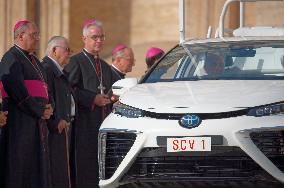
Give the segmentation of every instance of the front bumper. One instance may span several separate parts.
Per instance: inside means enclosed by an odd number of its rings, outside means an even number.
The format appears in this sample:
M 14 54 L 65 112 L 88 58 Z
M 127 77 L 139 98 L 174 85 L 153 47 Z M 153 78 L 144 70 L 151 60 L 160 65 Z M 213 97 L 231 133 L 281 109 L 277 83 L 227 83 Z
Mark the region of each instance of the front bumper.
M 131 183 L 139 186 L 145 183 L 158 183 L 173 182 L 185 183 L 208 182 L 212 183 L 221 182 L 229 182 L 233 184 L 236 182 L 251 182 L 254 184 L 257 182 L 269 182 L 269 186 L 274 183 L 284 182 L 284 160 L 280 159 L 284 157 L 284 124 L 284 115 L 257 118 L 245 116 L 225 119 L 209 120 L 203 121 L 199 127 L 194 129 L 186 129 L 179 126 L 176 120 L 160 120 L 149 118 L 130 119 L 112 114 L 105 120 L 101 128 L 101 133 L 122 134 L 123 138 L 127 137 L 131 140 L 126 145 L 118 143 L 116 147 L 119 151 L 125 146 L 124 153 L 119 153 L 120 159 L 112 166 L 104 167 L 105 172 L 104 177 L 101 173 L 100 187 L 116 187 L 120 185 Z M 189 152 L 167 153 L 165 142 L 161 141 L 161 138 L 174 137 L 185 137 L 188 136 L 209 136 L 213 139 L 211 152 Z M 105 152 L 104 158 L 113 162 L 117 159 L 118 153 Z M 102 152 L 100 152 L 100 163 L 102 158 Z M 109 143 L 106 139 L 106 147 Z M 113 128 L 118 126 L 120 129 Z

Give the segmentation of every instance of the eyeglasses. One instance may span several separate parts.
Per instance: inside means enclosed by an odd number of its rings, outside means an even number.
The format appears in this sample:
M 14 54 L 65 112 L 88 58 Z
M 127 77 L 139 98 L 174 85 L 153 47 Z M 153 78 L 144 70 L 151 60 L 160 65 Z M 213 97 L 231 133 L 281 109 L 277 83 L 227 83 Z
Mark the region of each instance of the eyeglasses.
M 95 41 L 98 41 L 100 38 L 101 41 L 105 41 L 105 35 L 94 35 L 92 36 L 87 36 L 90 38 Z
M 58 46 L 54 46 L 55 48 L 58 47 L 63 48 L 66 52 L 70 53 L 72 50 L 68 47 Z
M 39 39 L 40 37 L 40 36 L 39 32 L 35 32 L 33 33 L 25 33 L 28 34 L 31 38 L 35 39 Z
M 128 61 L 132 61 L 135 62 L 136 60 L 136 59 L 128 57 L 122 57 L 124 56 L 120 57 Z

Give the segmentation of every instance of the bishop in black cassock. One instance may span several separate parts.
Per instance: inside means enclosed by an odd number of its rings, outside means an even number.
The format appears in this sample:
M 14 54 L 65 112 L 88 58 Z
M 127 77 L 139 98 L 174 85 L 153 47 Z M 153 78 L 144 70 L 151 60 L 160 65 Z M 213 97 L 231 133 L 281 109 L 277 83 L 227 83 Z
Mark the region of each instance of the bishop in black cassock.
M 6 178 L 6 188 L 50 188 L 49 167 L 49 163 L 48 156 L 47 133 L 48 135 L 45 119 L 48 119 L 52 113 L 45 82 L 46 78 L 44 71 L 40 63 L 36 57 L 30 54 L 36 46 L 38 39 L 38 31 L 35 25 L 27 21 L 20 21 L 15 25 L 14 33 L 16 37 L 15 42 L 16 44 L 5 53 L 1 61 L 0 68 L 0 74 L 4 89 L 1 92 L 3 99 L 3 105 L 6 106 L 9 112 L 6 129 L 7 139 L 6 168 L 5 174 Z
M 45 109 L 45 105 L 49 102 L 48 95 L 47 96 L 43 88 L 41 88 L 43 83 L 38 73 L 33 67 L 29 61 L 33 60 L 25 58 L 30 56 L 27 54 L 29 53 L 18 47 L 14 46 L 3 57 L 1 64 L 1 72 L 5 71 L 2 75 L 2 82 L 7 95 L 4 99 L 3 103 L 7 103 L 9 113 L 8 116 L 7 128 L 8 133 L 7 160 L 7 169 L 6 173 L 7 179 L 7 187 L 12 188 L 35 187 L 41 187 L 41 181 L 42 177 L 40 177 L 41 171 L 41 158 L 39 121 L 43 115 Z M 36 62 L 38 69 L 42 74 L 44 79 L 45 79 L 44 71 L 39 61 Z
M 0 111 L 0 187 L 5 187 L 5 162 L 6 144 L 6 140 L 8 140 L 4 137 L 6 136 L 5 132 L 6 128 L 5 129 L 6 122 L 7 116 L 6 118 L 7 112 L 3 113 L 5 112 Z M 2 98 L 0 104 L 0 108 L 2 111 Z M 1 85 L 0 85 L 1 88 L 3 86 Z
M 7 139 L 5 138 L 6 134 L 5 133 L 7 128 L 5 127 L 1 127 L 0 125 L 0 188 L 5 187 L 5 171 L 6 167 L 5 169 L 6 163 L 5 159 L 6 147 L 6 143 Z
M 101 94 L 100 81 L 94 68 L 95 60 L 101 64 L 102 80 L 103 91 L 106 93 L 110 90 L 113 82 L 111 76 L 112 74 L 109 65 L 101 59 L 95 59 L 91 54 L 84 50 L 84 51 L 72 57 L 69 64 L 65 67 L 65 71 L 69 74 L 69 80 L 74 88 L 78 102 L 78 115 L 76 119 L 76 152 L 78 188 L 84 188 L 91 187 L 90 185 L 98 183 L 98 145 L 98 131 L 103 119 L 104 107 L 99 106 L 94 104 L 94 102 L 96 95 Z
M 104 114 L 109 112 L 104 112 L 105 108 L 94 104 L 94 102 L 96 95 L 101 94 L 100 81 L 94 68 L 95 62 L 101 64 L 102 84 L 104 93 L 106 93 L 110 90 L 113 83 L 111 70 L 109 65 L 101 59 L 94 59 L 93 55 L 84 50 L 82 52 L 70 58 L 70 63 L 65 67 L 65 71 L 69 74 L 69 80 L 74 89 L 76 97 L 78 100 L 78 116 L 76 116 L 75 128 L 76 142 L 76 152 L 77 174 L 77 180 L 78 188 L 88 188 L 98 184 L 98 135 L 99 128 L 102 122 Z
M 77 166 L 77 188 L 93 188 L 98 187 L 99 179 L 98 156 L 98 134 L 99 128 L 103 120 L 108 113 L 105 110 L 106 105 L 111 103 L 110 98 L 106 95 L 111 89 L 113 83 L 112 74 L 110 67 L 108 64 L 98 57 L 98 53 L 101 51 L 104 40 L 103 30 L 100 24 L 94 20 L 90 20 L 85 25 L 83 31 L 83 40 L 85 44 L 85 48 L 79 53 L 71 57 L 70 62 L 65 68 L 64 70 L 69 76 L 69 80 L 74 90 L 78 104 L 78 114 L 76 115 L 75 128 L 76 168 Z
M 117 81 L 125 78 L 126 73 L 131 72 L 132 70 L 132 68 L 135 64 L 135 60 L 133 50 L 129 47 L 125 45 L 121 44 L 120 44 L 113 49 L 112 54 L 112 63 L 111 67 L 114 80 L 115 81 Z

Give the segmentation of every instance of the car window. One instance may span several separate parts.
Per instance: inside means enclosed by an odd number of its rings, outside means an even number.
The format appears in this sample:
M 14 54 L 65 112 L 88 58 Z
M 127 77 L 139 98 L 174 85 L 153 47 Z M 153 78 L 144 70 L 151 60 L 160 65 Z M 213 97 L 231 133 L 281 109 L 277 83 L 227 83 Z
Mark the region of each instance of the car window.
M 284 41 L 239 41 L 237 42 L 222 42 L 203 45 L 199 44 L 186 45 L 177 47 L 167 54 L 157 65 L 144 81 L 149 82 L 178 81 L 187 80 L 234 79 L 284 79 Z

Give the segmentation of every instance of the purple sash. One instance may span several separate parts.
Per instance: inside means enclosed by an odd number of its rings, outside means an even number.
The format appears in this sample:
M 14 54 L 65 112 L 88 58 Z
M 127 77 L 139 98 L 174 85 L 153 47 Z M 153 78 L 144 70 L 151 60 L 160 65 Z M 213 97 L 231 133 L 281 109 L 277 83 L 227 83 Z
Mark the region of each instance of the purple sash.
M 43 98 L 48 99 L 48 94 L 47 85 L 46 83 L 39 80 L 24 80 L 24 84 L 28 92 L 29 96 L 34 97 L 39 97 Z M 2 82 L 0 82 L 0 90 L 2 95 L 2 99 L 3 98 L 9 97 L 4 89 Z

